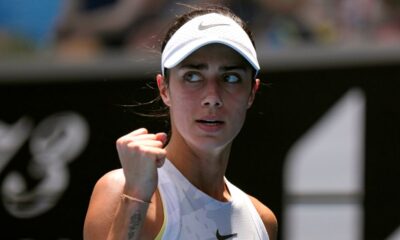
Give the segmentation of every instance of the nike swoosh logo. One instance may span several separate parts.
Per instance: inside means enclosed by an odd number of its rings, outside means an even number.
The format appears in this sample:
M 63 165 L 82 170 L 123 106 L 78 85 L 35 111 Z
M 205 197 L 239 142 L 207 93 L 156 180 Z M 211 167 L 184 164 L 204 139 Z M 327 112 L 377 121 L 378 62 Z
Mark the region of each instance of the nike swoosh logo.
M 237 233 L 225 235 L 220 235 L 219 230 L 217 230 L 216 235 L 217 239 L 220 240 L 224 240 L 234 237 L 238 236 L 237 235 Z
M 204 30 L 215 27 L 222 26 L 228 26 L 231 24 L 221 23 L 204 25 L 203 22 L 201 22 L 198 27 L 198 29 L 202 31 L 203 30 Z

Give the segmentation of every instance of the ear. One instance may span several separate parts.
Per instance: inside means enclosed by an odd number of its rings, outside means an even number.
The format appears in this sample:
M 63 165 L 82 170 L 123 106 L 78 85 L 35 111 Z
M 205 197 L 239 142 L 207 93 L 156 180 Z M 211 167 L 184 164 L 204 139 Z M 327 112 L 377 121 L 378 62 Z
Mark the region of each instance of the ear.
M 252 87 L 250 95 L 248 100 L 248 104 L 247 106 L 249 109 L 252 105 L 254 101 L 257 90 L 258 91 L 260 84 L 260 79 L 255 79 L 255 82 Z
M 158 90 L 159 88 L 159 93 L 165 105 L 170 106 L 170 100 L 168 88 L 168 85 L 165 79 L 165 77 L 160 74 L 157 74 L 156 78 L 157 82 Z

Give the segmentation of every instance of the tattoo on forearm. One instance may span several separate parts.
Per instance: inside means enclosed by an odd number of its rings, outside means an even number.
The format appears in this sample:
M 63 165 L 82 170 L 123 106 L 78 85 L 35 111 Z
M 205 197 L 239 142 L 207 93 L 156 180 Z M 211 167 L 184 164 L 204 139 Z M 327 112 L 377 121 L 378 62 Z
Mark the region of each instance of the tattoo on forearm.
M 138 211 L 131 216 L 130 221 L 128 233 L 128 239 L 131 240 L 135 237 L 138 231 L 138 229 L 141 223 L 142 219 L 141 213 Z

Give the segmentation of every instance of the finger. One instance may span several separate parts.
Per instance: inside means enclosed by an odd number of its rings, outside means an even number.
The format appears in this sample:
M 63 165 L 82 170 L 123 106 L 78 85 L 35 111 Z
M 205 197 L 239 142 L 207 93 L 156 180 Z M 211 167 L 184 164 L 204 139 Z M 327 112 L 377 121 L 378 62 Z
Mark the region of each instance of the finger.
M 129 137 L 133 136 L 136 136 L 146 134 L 148 134 L 148 130 L 145 128 L 141 128 L 137 129 L 127 134 L 126 136 L 131 136 Z
M 145 158 L 149 158 L 155 160 L 158 158 L 164 158 L 166 155 L 166 150 L 162 148 L 158 147 L 149 146 L 143 145 L 138 145 L 133 143 L 128 145 L 128 147 L 132 149 L 135 149 L 132 153 L 136 155 L 137 154 Z
M 153 140 L 149 139 L 151 140 L 144 140 L 136 141 L 128 143 L 128 147 L 130 146 L 134 146 L 138 145 L 147 146 L 151 147 L 162 148 L 164 144 L 162 141 L 157 140 Z
M 128 144 L 132 142 L 139 142 L 143 140 L 156 140 L 156 135 L 154 134 L 148 134 L 144 132 L 148 131 L 144 129 L 144 131 L 135 131 L 122 137 L 117 140 L 117 143 L 124 145 Z
M 155 134 L 156 139 L 160 141 L 164 144 L 167 142 L 167 134 L 163 132 L 162 132 Z
M 156 140 L 156 134 L 140 134 L 142 135 L 137 135 L 132 137 L 133 140 L 146 140 L 150 139 L 152 140 Z
M 155 134 L 148 133 L 136 134 L 135 136 L 133 131 L 132 134 L 128 134 L 127 137 L 129 138 L 134 137 L 130 140 L 138 140 L 149 139 L 153 139 L 161 141 L 164 143 L 166 142 L 167 138 L 167 134 L 163 132 L 162 132 Z
M 144 156 L 147 156 L 147 158 L 150 158 L 156 161 L 158 160 L 156 159 L 163 159 L 167 156 L 167 152 L 165 149 L 161 148 L 154 147 L 148 146 L 142 146 L 142 152 Z
M 162 142 L 164 144 L 166 143 L 168 138 L 166 133 L 160 132 L 162 133 L 152 134 L 147 134 L 135 136 L 134 138 L 130 139 L 131 140 L 137 141 L 148 140 L 154 140 Z

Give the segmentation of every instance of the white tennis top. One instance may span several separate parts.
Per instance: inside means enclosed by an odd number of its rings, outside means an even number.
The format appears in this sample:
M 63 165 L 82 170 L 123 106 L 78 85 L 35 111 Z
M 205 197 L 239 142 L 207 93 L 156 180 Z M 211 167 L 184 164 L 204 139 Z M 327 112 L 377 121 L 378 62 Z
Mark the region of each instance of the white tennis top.
M 267 231 L 259 215 L 247 194 L 245 193 L 225 179 L 228 188 L 231 195 L 230 201 L 226 202 L 218 201 L 199 190 L 188 181 L 170 161 L 166 160 L 164 166 L 158 169 L 159 179 L 158 187 L 162 198 L 165 219 L 162 233 L 160 231 L 161 239 L 176 239 L 189 240 L 187 239 L 211 240 L 220 239 L 269 240 Z

